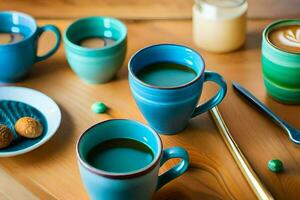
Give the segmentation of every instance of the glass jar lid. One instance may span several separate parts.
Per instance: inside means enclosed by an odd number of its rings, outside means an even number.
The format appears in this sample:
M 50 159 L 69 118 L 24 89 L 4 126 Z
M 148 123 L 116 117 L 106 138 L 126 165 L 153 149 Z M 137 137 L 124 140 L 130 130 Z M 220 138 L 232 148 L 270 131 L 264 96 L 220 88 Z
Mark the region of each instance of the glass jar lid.
M 236 17 L 238 17 L 246 13 L 248 8 L 248 4 L 246 0 L 195 0 L 195 7 L 197 14 L 208 19 L 230 19 Z

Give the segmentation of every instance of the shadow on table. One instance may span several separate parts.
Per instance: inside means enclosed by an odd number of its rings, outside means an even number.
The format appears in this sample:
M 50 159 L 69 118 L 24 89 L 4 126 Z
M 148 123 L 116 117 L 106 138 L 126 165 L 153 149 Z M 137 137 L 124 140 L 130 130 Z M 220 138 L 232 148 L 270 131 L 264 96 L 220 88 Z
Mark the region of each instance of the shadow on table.
M 200 192 L 185 190 L 184 192 L 182 189 L 175 187 L 167 187 L 166 189 L 162 189 L 155 193 L 153 200 L 197 200 L 201 199 L 210 200 L 221 200 L 220 198 L 215 195 L 209 194 L 204 192 Z
M 56 58 L 50 58 L 50 60 L 47 60 L 36 63 L 32 68 L 31 76 L 34 77 L 34 76 L 38 76 L 43 74 L 52 73 L 63 68 L 70 68 L 68 63 L 67 63 L 66 59 Z
M 170 187 L 166 190 L 163 190 L 163 189 L 155 194 L 153 200 L 183 200 L 192 200 L 187 194 L 179 190 L 178 190 L 174 187 Z

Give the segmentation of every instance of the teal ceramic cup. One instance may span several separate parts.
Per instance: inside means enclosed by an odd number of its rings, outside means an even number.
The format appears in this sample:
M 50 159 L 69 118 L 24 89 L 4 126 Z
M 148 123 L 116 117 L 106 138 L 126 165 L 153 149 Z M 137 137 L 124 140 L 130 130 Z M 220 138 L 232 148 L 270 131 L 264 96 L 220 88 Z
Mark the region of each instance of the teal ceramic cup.
M 181 147 L 173 147 L 163 150 L 163 146 L 160 138 L 156 132 L 149 127 L 136 121 L 124 119 L 113 119 L 96 124 L 83 133 L 79 139 L 77 145 L 77 154 L 80 172 L 85 187 L 91 199 L 96 200 L 147 200 L 151 199 L 155 191 L 156 191 L 169 182 L 182 174 L 187 170 L 189 163 L 189 157 L 187 152 Z M 151 163 L 137 170 L 120 173 L 116 173 L 108 171 L 104 171 L 93 167 L 87 161 L 87 154 L 94 146 L 102 142 L 118 138 L 124 138 L 136 140 L 148 146 L 153 151 L 153 158 Z M 161 175 L 158 175 L 160 166 L 161 166 L 168 160 L 174 158 L 181 158 L 180 162 L 172 168 Z M 131 157 L 130 152 L 127 156 L 123 154 L 118 156 Z M 108 162 L 108 160 L 103 160 L 103 162 Z M 138 159 L 136 162 L 140 162 Z M 124 163 L 127 165 L 130 163 Z
M 5 83 L 11 83 L 19 81 L 23 79 L 30 71 L 33 65 L 38 62 L 45 60 L 51 56 L 56 52 L 59 47 L 61 39 L 60 31 L 56 26 L 52 25 L 38 26 L 34 18 L 24 13 L 13 11 L 2 11 L 0 14 L 0 33 L 20 34 L 24 37 L 20 41 L 4 44 L 0 44 L 0 82 Z M 38 41 L 42 34 L 47 31 L 51 31 L 55 34 L 56 40 L 53 44 L 53 46 L 48 52 L 41 56 L 37 55 L 38 47 Z
M 66 30 L 64 34 L 64 43 L 66 55 L 69 64 L 73 70 L 84 82 L 92 84 L 100 83 L 104 83 L 113 78 L 122 65 L 125 59 L 127 44 L 127 28 L 122 22 L 114 18 L 97 16 L 99 17 L 91 17 L 79 19 L 70 25 Z M 89 48 L 80 46 L 79 42 L 85 38 L 98 37 L 111 39 L 115 41 L 112 45 L 105 46 L 101 48 Z
M 275 99 L 283 103 L 292 104 L 300 104 L 300 53 L 293 53 L 281 50 L 272 44 L 268 38 L 268 34 L 273 30 L 283 26 L 292 25 L 300 25 L 300 20 L 280 20 L 274 22 L 267 26 L 263 32 L 262 39 L 262 69 L 263 73 L 264 81 L 268 94 Z

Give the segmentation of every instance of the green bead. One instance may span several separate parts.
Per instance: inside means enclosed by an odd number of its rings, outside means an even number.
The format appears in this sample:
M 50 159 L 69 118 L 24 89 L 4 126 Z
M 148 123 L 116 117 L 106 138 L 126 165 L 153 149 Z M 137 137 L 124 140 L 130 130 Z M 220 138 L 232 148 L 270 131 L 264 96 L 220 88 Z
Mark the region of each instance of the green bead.
M 93 104 L 91 108 L 93 112 L 98 114 L 101 113 L 105 113 L 107 109 L 107 108 L 105 104 L 101 102 L 97 102 L 93 103 Z
M 269 160 L 268 165 L 269 170 L 276 173 L 279 172 L 281 172 L 283 169 L 283 164 L 281 160 L 275 159 L 271 159 L 273 160 Z

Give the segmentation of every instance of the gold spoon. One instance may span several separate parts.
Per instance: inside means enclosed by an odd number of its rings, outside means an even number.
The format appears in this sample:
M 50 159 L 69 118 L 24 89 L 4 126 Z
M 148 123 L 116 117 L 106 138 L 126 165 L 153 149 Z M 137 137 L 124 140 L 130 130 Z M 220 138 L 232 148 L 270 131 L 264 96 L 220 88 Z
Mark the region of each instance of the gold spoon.
M 226 125 L 217 107 L 213 107 L 210 111 L 215 123 L 217 126 L 220 132 L 222 137 L 239 167 L 247 181 L 259 200 L 274 200 L 274 199 L 270 193 L 260 180 L 246 159 L 236 143 L 231 135 L 229 130 Z

